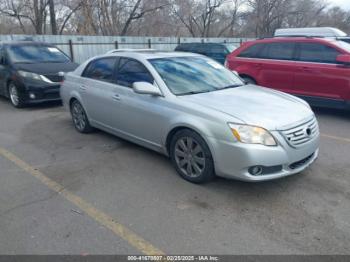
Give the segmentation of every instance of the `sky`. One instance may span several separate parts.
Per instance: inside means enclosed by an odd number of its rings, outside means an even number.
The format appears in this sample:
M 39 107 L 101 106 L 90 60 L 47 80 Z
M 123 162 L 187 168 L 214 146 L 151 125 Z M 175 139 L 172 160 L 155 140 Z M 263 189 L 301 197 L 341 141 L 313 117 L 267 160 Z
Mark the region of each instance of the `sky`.
M 350 1 L 348 0 L 328 0 L 328 1 L 331 5 L 335 5 L 339 6 L 348 11 L 350 11 Z

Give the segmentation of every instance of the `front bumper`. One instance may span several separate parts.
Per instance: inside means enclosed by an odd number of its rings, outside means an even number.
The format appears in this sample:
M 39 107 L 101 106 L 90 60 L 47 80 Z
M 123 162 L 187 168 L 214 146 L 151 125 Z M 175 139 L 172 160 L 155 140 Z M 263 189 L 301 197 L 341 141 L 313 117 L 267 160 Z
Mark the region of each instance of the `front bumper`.
M 52 85 L 47 85 L 38 87 L 36 86 L 28 86 L 24 95 L 24 97 L 26 101 L 26 103 L 38 103 L 52 101 L 59 101 L 61 100 L 60 93 L 60 84 L 54 84 Z
M 253 182 L 271 180 L 299 173 L 312 164 L 317 159 L 319 151 L 319 135 L 316 136 L 311 140 L 299 148 L 294 148 L 290 146 L 278 131 L 271 132 L 278 141 L 279 141 L 278 146 L 268 147 L 270 146 L 246 144 L 235 142 L 231 142 L 223 141 L 212 138 L 207 138 L 214 160 L 216 175 L 224 177 Z M 248 171 L 248 169 L 255 166 L 260 166 L 265 168 L 266 172 L 259 175 L 253 175 Z

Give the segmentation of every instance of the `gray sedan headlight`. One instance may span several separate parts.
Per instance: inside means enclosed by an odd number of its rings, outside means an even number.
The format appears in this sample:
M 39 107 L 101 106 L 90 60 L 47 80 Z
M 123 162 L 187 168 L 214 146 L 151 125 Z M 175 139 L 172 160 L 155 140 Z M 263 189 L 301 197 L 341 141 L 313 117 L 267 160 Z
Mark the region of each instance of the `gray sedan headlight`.
M 237 140 L 243 143 L 252 144 L 260 144 L 268 146 L 275 146 L 277 145 L 276 141 L 270 132 L 263 128 L 262 127 L 246 125 L 229 123 L 229 127 L 230 127 L 233 134 Z
M 47 78 L 45 76 L 30 72 L 24 71 L 18 71 L 18 74 L 24 78 L 35 79 L 33 80 L 43 81 L 49 83 L 51 83 L 51 81 Z

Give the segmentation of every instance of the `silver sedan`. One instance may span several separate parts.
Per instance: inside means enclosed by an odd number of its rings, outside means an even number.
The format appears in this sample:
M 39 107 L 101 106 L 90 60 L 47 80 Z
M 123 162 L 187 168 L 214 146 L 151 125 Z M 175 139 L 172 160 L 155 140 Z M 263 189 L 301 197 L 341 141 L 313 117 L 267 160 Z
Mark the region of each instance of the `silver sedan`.
M 61 96 L 65 106 L 70 110 L 75 128 L 82 133 L 87 133 L 97 128 L 169 156 L 176 170 L 184 179 L 198 184 L 211 180 L 215 175 L 247 181 L 259 181 L 275 179 L 300 172 L 310 165 L 318 156 L 319 140 L 318 124 L 314 114 L 309 106 L 305 101 L 290 95 L 258 86 L 244 84 L 238 76 L 213 60 L 200 55 L 174 52 L 169 53 L 155 52 L 130 52 L 126 51 L 95 57 L 84 63 L 73 72 L 67 74 L 61 88 Z

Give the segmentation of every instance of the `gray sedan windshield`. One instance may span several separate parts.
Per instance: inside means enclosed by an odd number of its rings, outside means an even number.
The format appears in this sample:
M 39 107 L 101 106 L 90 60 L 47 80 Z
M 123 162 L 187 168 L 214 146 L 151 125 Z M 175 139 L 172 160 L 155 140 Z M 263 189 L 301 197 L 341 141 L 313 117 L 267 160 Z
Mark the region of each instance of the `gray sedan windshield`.
M 202 57 L 195 57 L 177 57 L 153 59 L 149 60 L 166 84 L 172 93 L 176 95 L 180 95 L 193 94 L 213 91 L 227 88 L 231 88 L 243 85 L 243 82 L 233 73 L 218 63 L 208 58 Z

